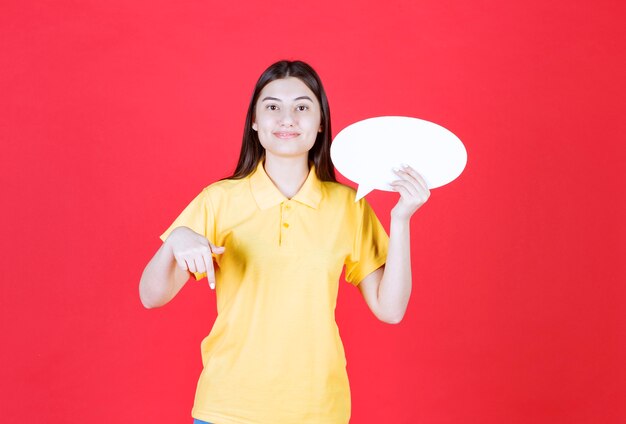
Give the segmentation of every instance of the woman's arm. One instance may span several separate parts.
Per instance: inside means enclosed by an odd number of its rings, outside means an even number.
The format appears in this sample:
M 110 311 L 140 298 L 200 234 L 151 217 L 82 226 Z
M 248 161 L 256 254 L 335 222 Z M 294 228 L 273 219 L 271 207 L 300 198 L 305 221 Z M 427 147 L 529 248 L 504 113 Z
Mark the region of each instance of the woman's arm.
M 139 292 L 142 304 L 147 308 L 151 308 L 163 306 L 173 299 L 188 280 L 192 272 L 206 273 L 211 288 L 215 288 L 215 281 L 212 254 L 220 254 L 224 252 L 224 247 L 217 247 L 210 243 L 206 238 L 186 227 L 177 227 L 168 237 L 147 265 L 140 279 Z
M 364 278 L 359 285 L 360 290 L 366 302 L 376 317 L 385 322 L 395 324 L 401 321 L 406 311 L 411 291 L 412 283 L 410 245 L 410 217 L 428 200 L 430 193 L 426 183 L 420 175 L 410 167 L 405 167 L 395 172 L 402 178 L 391 185 L 399 192 L 401 197 L 391 212 L 390 237 L 386 264 Z
M 186 270 L 181 269 L 177 265 L 170 245 L 164 242 L 153 257 L 149 262 L 144 270 L 140 280 L 139 289 L 140 299 L 145 308 L 153 308 L 163 306 L 176 296 L 176 295 L 189 279 L 191 274 Z

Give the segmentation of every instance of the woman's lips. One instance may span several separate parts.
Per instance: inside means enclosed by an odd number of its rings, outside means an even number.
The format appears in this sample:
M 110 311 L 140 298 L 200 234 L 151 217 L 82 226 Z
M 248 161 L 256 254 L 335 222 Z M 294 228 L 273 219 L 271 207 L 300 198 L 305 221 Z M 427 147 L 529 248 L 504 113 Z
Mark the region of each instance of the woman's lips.
M 295 132 L 274 132 L 274 134 L 277 138 L 284 139 L 290 139 L 299 136 L 299 133 Z

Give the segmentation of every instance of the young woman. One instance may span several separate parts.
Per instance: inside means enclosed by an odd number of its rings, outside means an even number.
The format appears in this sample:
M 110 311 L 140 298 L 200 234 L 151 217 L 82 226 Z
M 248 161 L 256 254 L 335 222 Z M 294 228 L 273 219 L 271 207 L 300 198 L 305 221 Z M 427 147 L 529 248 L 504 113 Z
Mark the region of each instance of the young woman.
M 409 220 L 430 195 L 424 180 L 411 168 L 404 166 L 396 171 L 398 178 L 392 185 L 401 196 L 392 211 L 389 238 L 365 198 L 355 203 L 355 190 L 336 182 L 330 156 L 331 124 L 328 102 L 318 75 L 307 63 L 280 61 L 269 67 L 257 82 L 247 114 L 240 157 L 234 175 L 204 188 L 161 237 L 164 242 L 145 268 L 139 285 L 141 301 L 148 308 L 164 306 L 176 295 L 193 274 L 197 280 L 207 276 L 210 287 L 216 289 L 218 315 L 210 333 L 200 344 L 204 368 L 199 380 L 192 415 L 198 423 L 233 424 L 305 424 L 348 423 L 350 415 L 350 395 L 344 351 L 334 317 L 339 277 L 345 266 L 346 280 L 358 287 L 371 311 L 383 322 L 398 323 L 404 316 L 411 290 L 410 236 Z

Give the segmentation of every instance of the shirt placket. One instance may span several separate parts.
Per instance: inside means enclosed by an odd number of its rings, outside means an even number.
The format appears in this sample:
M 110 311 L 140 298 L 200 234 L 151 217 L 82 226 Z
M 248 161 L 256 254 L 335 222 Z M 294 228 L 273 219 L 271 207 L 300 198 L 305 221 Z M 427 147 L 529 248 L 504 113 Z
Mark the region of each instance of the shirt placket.
M 284 246 L 289 239 L 290 232 L 291 220 L 294 205 L 292 200 L 287 200 L 281 203 L 281 215 L 280 224 L 279 245 Z

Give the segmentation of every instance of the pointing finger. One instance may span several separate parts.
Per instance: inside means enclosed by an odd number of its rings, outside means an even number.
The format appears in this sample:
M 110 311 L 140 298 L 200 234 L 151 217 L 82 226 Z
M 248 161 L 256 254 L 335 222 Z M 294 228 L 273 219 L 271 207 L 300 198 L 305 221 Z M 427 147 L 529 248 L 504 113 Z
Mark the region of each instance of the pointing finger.
M 213 264 L 213 260 L 211 254 L 207 252 L 202 256 L 206 270 L 207 278 L 209 282 L 209 285 L 211 289 L 215 289 L 215 278 Z

